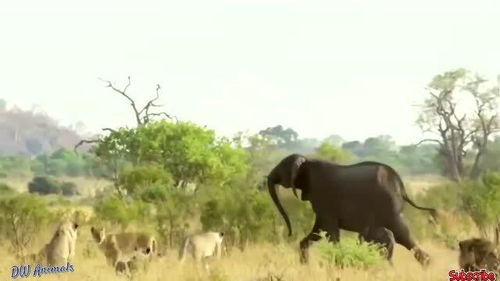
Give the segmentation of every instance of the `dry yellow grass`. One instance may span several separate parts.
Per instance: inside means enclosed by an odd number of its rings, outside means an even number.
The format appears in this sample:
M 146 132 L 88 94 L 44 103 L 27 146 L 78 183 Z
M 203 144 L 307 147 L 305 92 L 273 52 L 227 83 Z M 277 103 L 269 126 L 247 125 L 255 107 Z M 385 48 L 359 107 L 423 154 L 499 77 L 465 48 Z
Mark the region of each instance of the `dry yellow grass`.
M 338 277 L 342 280 L 358 281 L 365 280 L 399 280 L 447 280 L 448 271 L 457 267 L 457 252 L 443 247 L 434 243 L 422 243 L 422 247 L 433 257 L 433 263 L 428 269 L 424 269 L 418 264 L 409 251 L 397 245 L 395 249 L 393 267 L 385 264 L 365 270 L 347 269 L 343 270 L 321 266 L 318 256 L 313 245 L 310 265 L 300 265 L 298 259 L 297 243 L 280 245 L 262 244 L 249 246 L 244 252 L 235 249 L 218 261 L 212 261 L 211 266 L 211 276 L 206 275 L 201 270 L 197 273 L 191 259 L 182 266 L 178 264 L 177 257 L 178 249 L 169 249 L 165 256 L 154 261 L 147 271 L 138 272 L 133 280 L 148 281 L 156 281 L 173 280 L 184 281 L 207 280 L 280 280 L 278 279 L 270 279 L 269 276 L 278 276 L 287 281 L 322 280 L 334 280 Z M 104 257 L 90 239 L 88 227 L 84 227 L 80 230 L 80 234 L 77 244 L 77 254 L 74 263 L 75 272 L 49 275 L 37 279 L 43 280 L 100 281 L 125 280 L 123 276 L 117 276 L 111 267 L 105 263 Z M 0 275 L 4 281 L 10 278 L 12 265 L 19 264 L 13 257 L 3 257 L 0 262 Z M 40 248 L 33 248 L 34 252 Z
M 449 180 L 443 177 L 435 175 L 429 175 L 425 176 L 407 176 L 402 178 L 405 184 L 407 191 L 410 196 L 425 192 L 430 188 L 443 184 L 451 182 Z

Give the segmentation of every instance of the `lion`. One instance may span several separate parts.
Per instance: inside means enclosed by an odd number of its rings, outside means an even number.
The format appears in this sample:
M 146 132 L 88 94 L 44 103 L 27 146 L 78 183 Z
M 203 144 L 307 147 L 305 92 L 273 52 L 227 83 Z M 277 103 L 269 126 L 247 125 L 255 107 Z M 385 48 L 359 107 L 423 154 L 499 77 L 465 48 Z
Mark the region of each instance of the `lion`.
M 206 260 L 209 257 L 214 256 L 214 252 L 219 260 L 222 250 L 222 244 L 224 236 L 224 232 L 216 232 L 210 231 L 205 233 L 195 234 L 187 237 L 184 242 L 182 247 L 180 248 L 179 255 L 180 262 L 183 263 L 185 258 L 186 252 L 189 251 L 194 260 L 199 263 L 203 263 L 207 271 L 209 269 L 208 264 Z
M 37 262 L 41 262 L 45 260 L 47 265 L 52 266 L 60 266 L 65 265 L 73 260 L 75 253 L 76 248 L 77 232 L 79 225 L 70 220 L 66 220 L 59 224 L 55 232 L 52 237 L 51 241 L 44 246 L 39 252 L 40 253 L 30 255 L 29 258 L 33 261 Z
M 91 227 L 91 233 L 94 240 L 98 245 L 99 249 L 103 252 L 108 263 L 115 268 L 116 273 L 123 273 L 130 277 L 131 275 L 130 267 L 133 265 L 137 258 L 147 258 L 149 262 L 157 251 L 157 243 L 155 238 L 151 235 L 143 233 L 132 232 L 110 233 L 106 233 L 105 228 Z
M 489 270 L 496 271 L 500 270 L 500 263 L 499 258 L 496 247 L 497 245 L 490 241 L 482 238 L 470 238 L 472 239 L 463 240 L 458 243 L 460 252 L 459 259 L 459 263 L 460 267 L 466 271 L 476 271 L 481 269 L 485 269 Z

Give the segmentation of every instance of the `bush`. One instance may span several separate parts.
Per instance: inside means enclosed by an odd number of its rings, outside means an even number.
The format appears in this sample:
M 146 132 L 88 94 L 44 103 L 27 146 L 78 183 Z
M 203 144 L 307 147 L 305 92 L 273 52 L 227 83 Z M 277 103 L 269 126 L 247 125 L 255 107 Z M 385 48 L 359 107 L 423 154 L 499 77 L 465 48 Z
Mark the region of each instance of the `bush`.
M 156 219 L 158 232 L 162 235 L 162 237 L 171 247 L 181 242 L 185 235 L 185 231 L 187 230 L 189 219 L 193 217 L 196 206 L 194 195 L 183 190 L 174 188 L 165 189 L 166 201 L 156 201 L 157 216 Z
M 115 196 L 109 196 L 97 202 L 94 208 L 96 215 L 102 220 L 106 220 L 119 225 L 124 229 L 133 221 L 144 221 L 144 218 L 152 218 L 151 211 L 146 204 L 141 201 L 133 201 L 127 202 Z
M 202 203 L 200 221 L 204 230 L 219 229 L 223 229 L 229 233 L 227 243 L 232 246 L 238 244 L 242 250 L 248 242 L 269 241 L 273 243 L 280 243 L 283 239 L 285 226 L 284 221 L 278 212 L 267 192 L 260 191 L 253 187 L 241 185 L 237 186 L 227 187 L 207 189 L 209 188 L 202 188 L 202 196 L 206 196 Z M 289 214 L 292 221 L 294 231 L 294 235 L 291 239 L 295 239 L 299 236 L 303 236 L 305 232 L 309 232 L 314 221 L 314 216 L 311 211 L 304 202 L 291 197 L 281 196 L 282 201 Z
M 73 196 L 78 195 L 77 187 L 76 184 L 75 184 L 71 182 L 63 182 L 61 185 L 62 194 L 65 196 Z
M 145 202 L 152 203 L 156 202 L 163 203 L 167 201 L 168 195 L 168 188 L 163 186 L 150 186 L 152 187 L 145 188 L 140 195 L 140 199 Z
M 205 231 L 207 230 L 219 228 L 224 226 L 224 218 L 225 214 L 224 209 L 223 202 L 214 198 L 209 200 L 210 201 L 205 202 L 201 210 L 200 221 Z
M 323 142 L 316 150 L 315 154 L 312 156 L 317 158 L 338 163 L 345 164 L 354 161 L 355 157 L 351 152 L 351 151 L 340 148 L 331 143 L 327 142 Z
M 342 268 L 346 267 L 365 268 L 378 264 L 384 260 L 383 254 L 382 254 L 385 249 L 378 244 L 361 241 L 356 236 L 349 236 L 343 237 L 339 242 L 334 244 L 329 242 L 325 232 L 321 232 L 322 239 L 317 244 L 317 248 L 323 261 L 330 265 L 334 265 Z
M 24 257 L 27 253 L 27 246 L 31 244 L 33 240 L 38 234 L 37 230 L 42 229 L 51 218 L 46 202 L 39 197 L 29 194 L 24 193 L 14 197 L 6 199 L 0 200 L 0 230 L 6 239 L 10 242 L 11 250 L 19 257 Z
M 62 189 L 59 183 L 54 179 L 50 177 L 46 177 L 41 176 L 37 177 L 34 177 L 32 181 L 28 184 L 28 189 L 30 193 L 38 193 L 43 195 L 50 194 L 60 194 L 62 193 Z
M 486 238 L 490 229 L 497 227 L 500 223 L 500 173 L 494 173 L 488 172 L 483 175 L 481 182 L 470 182 L 463 185 L 463 194 L 461 202 L 461 206 L 464 211 L 468 213 Z
M 10 194 L 15 193 L 15 190 L 6 184 L 4 183 L 0 183 L 0 194 L 4 195 L 5 194 Z
M 28 157 L 14 156 L 0 156 L 0 170 L 3 178 L 9 176 L 16 177 L 24 177 L 30 175 L 30 160 Z

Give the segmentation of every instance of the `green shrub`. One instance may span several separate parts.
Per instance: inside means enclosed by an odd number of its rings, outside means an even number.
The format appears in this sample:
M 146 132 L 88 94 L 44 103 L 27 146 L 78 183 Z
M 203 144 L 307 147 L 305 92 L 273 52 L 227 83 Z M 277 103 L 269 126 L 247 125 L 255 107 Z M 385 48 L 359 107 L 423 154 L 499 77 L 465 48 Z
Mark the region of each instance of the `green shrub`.
M 38 229 L 43 229 L 46 224 L 52 218 L 47 205 L 43 199 L 35 195 L 23 193 L 14 197 L 4 199 L 0 201 L 0 230 L 5 238 L 10 242 L 10 250 L 15 253 L 18 257 L 23 257 L 28 253 L 27 249 L 28 245 L 32 244 L 33 240 L 38 234 Z
M 94 207 L 95 213 L 101 220 L 105 220 L 119 225 L 124 229 L 134 221 L 144 221 L 144 218 L 152 218 L 151 211 L 148 207 L 148 205 L 141 201 L 135 200 L 126 201 L 113 195 L 104 198 L 98 201 Z
M 13 177 L 22 177 L 29 176 L 31 171 L 30 170 L 30 161 L 29 157 L 17 156 L 0 156 L 0 169 L 3 178 L 8 176 Z
M 0 194 L 4 195 L 5 194 L 10 194 L 15 193 L 15 190 L 8 185 L 4 183 L 0 183 Z
M 500 179 L 500 173 L 496 173 L 486 172 L 479 181 L 473 181 L 469 180 L 461 183 L 451 183 L 445 184 L 431 188 L 415 197 L 415 202 L 425 202 L 426 206 L 435 208 L 439 211 L 447 216 L 439 218 L 438 225 L 432 225 L 429 221 L 429 213 L 418 210 L 414 208 L 405 206 L 404 213 L 408 220 L 410 229 L 413 235 L 418 239 L 431 237 L 440 241 L 452 248 L 456 242 L 461 233 L 469 233 L 471 228 L 469 217 L 482 233 L 483 236 L 487 237 L 491 235 L 494 227 L 500 222 Z M 455 221 L 461 221 L 459 225 L 454 224 Z M 453 223 L 449 221 L 453 219 Z
M 323 237 L 316 245 L 322 260 L 329 265 L 334 265 L 342 268 L 346 267 L 365 268 L 378 264 L 384 260 L 383 251 L 385 250 L 378 244 L 361 241 L 355 236 L 349 236 L 343 237 L 337 244 L 330 243 L 326 237 L 326 232 L 319 233 Z
M 75 183 L 69 182 L 63 182 L 61 185 L 62 194 L 65 196 L 74 196 L 78 194 L 77 187 Z
M 152 187 L 145 188 L 140 195 L 140 199 L 145 202 L 153 203 L 156 202 L 166 202 L 168 197 L 168 188 L 164 186 L 150 186 Z
M 480 182 L 468 182 L 463 185 L 463 194 L 461 202 L 461 206 L 465 212 L 467 212 L 478 227 L 483 233 L 483 235 L 488 236 L 488 231 L 500 224 L 500 173 L 493 173 L 489 172 L 484 174 Z
M 204 230 L 214 229 L 219 228 L 224 226 L 224 218 L 225 214 L 224 209 L 223 202 L 216 199 L 212 199 L 206 202 L 205 202 L 201 210 L 200 221 L 202 224 Z
M 61 194 L 62 190 L 61 186 L 54 178 L 50 177 L 38 176 L 39 177 L 34 177 L 32 181 L 28 184 L 28 189 L 30 193 L 38 193 L 43 195 L 50 194 Z
M 242 246 L 248 241 L 268 240 L 272 239 L 272 230 L 273 220 L 276 215 L 273 204 L 266 193 L 246 187 L 232 187 L 226 186 L 211 190 L 207 195 L 208 199 L 202 203 L 202 210 L 200 220 L 204 230 L 217 229 L 223 229 L 227 232 L 237 232 L 232 234 L 239 237 L 237 242 Z M 203 188 L 205 192 L 209 188 Z
M 196 205 L 194 194 L 188 193 L 181 189 L 170 188 L 165 190 L 166 192 L 166 201 L 157 201 L 156 206 L 157 214 L 156 219 L 158 232 L 164 237 L 160 237 L 165 240 L 168 244 L 170 246 L 178 245 L 183 239 L 188 226 L 188 221 L 195 215 Z

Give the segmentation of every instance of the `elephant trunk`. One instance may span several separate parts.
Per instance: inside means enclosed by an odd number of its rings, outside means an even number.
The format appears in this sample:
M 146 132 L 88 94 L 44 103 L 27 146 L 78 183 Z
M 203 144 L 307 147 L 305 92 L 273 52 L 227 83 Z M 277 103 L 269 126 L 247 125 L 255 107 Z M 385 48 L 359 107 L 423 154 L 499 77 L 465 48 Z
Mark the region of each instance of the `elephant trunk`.
M 286 223 L 289 232 L 289 236 L 293 235 L 292 234 L 292 231 L 290 222 L 289 218 L 280 201 L 277 195 L 277 186 L 274 181 L 268 180 L 268 186 L 269 192 L 273 201 L 277 207 L 280 213 L 284 219 Z

